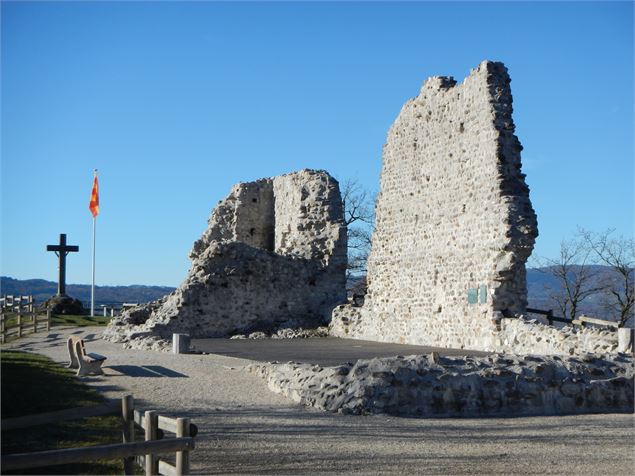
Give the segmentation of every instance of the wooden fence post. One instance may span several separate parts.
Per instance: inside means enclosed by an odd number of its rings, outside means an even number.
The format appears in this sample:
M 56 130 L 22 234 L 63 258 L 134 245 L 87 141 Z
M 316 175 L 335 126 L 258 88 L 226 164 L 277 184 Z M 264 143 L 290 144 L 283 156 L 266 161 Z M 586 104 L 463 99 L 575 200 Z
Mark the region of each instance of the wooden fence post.
M 4 312 L 0 312 L 0 335 L 1 343 L 4 344 L 6 340 L 6 335 L 5 318 L 5 314 Z
M 33 333 L 36 333 L 38 329 L 37 328 L 38 321 L 37 320 L 37 315 L 33 313 L 31 313 L 31 317 L 33 321 Z
M 28 311 L 29 313 L 33 313 L 33 297 L 31 294 L 27 299 L 28 307 Z
M 145 441 L 157 440 L 158 416 L 155 411 L 151 410 L 145 412 L 144 417 Z M 158 459 L 155 454 L 150 453 L 145 455 L 145 472 L 146 476 L 153 476 L 158 474 Z
M 51 323 L 51 310 L 47 308 L 46 313 L 46 330 L 49 331 L 50 331 Z
M 22 323 L 21 314 L 19 309 L 18 307 L 17 322 L 17 333 L 18 337 L 22 337 Z
M 132 395 L 127 395 L 122 398 L 121 406 L 122 412 L 122 425 L 123 443 L 130 443 L 134 441 L 134 400 Z M 134 470 L 134 457 L 127 457 L 123 459 L 124 475 L 132 475 Z
M 177 451 L 175 463 L 177 476 L 188 475 L 189 473 L 189 451 Z M 190 437 L 190 420 L 187 418 L 177 418 L 176 425 L 176 437 Z

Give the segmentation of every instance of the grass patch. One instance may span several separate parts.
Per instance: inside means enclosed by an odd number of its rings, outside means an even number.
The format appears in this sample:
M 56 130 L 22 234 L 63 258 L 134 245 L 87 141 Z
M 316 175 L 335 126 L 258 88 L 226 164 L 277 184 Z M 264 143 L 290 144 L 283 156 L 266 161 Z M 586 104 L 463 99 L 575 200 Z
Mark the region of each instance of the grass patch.
M 61 315 L 53 314 L 51 317 L 51 327 L 62 326 L 82 327 L 95 326 L 105 327 L 109 322 L 112 317 L 96 316 L 93 317 L 84 315 Z M 5 337 L 8 342 L 17 338 L 17 314 L 10 312 L 5 312 L 5 328 L 12 332 Z M 32 333 L 32 328 L 33 316 L 21 316 L 21 323 L 27 326 L 26 330 L 23 326 L 24 336 Z M 38 324 L 38 332 L 42 332 L 43 326 L 42 320 L 45 316 L 41 313 L 38 317 L 40 324 Z
M 34 414 L 102 403 L 105 399 L 93 389 L 76 379 L 70 371 L 41 355 L 14 351 L 4 351 L 0 352 L 2 384 L 1 389 L 1 404 L 2 418 L 7 418 Z M 121 442 L 121 421 L 116 415 L 107 417 L 95 417 L 2 432 L 1 450 L 3 454 L 41 451 L 55 449 L 116 443 Z M 122 474 L 124 469 L 120 460 L 58 465 L 44 468 L 19 470 L 9 473 L 2 471 L 3 474 Z
M 58 326 L 62 325 L 67 326 L 75 326 L 79 327 L 92 326 L 106 326 L 109 322 L 111 318 L 102 316 L 94 316 L 94 317 L 83 315 L 61 315 L 53 314 L 51 320 L 52 326 Z
M 7 418 L 53 411 L 82 406 L 94 405 L 103 402 L 103 398 L 94 390 L 79 381 L 72 372 L 64 368 L 42 355 L 17 351 L 2 351 L 0 355 L 2 380 L 1 391 L 1 406 L 2 418 Z

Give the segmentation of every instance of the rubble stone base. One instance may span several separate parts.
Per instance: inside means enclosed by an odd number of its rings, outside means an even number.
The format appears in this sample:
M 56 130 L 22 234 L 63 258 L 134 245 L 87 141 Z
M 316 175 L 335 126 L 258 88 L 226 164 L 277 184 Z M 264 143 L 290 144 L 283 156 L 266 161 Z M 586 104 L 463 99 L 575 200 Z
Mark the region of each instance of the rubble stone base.
M 252 364 L 249 369 L 267 380 L 269 388 L 301 404 L 332 412 L 361 415 L 378 413 L 403 416 L 430 417 L 498 417 L 594 413 L 633 412 L 633 378 L 635 371 L 633 358 L 624 354 L 605 358 L 589 355 L 578 357 L 538 356 L 534 355 L 520 356 L 497 354 L 485 357 L 444 358 L 433 352 L 430 356 L 401 356 L 368 360 L 360 360 L 355 363 L 332 367 L 293 363 L 283 364 Z

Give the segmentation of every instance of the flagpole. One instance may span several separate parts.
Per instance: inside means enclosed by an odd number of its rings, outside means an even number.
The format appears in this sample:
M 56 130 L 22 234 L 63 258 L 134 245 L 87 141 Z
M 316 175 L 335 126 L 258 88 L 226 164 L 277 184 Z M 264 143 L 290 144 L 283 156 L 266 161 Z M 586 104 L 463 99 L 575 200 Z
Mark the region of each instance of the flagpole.
M 95 300 L 94 296 L 95 280 L 95 255 L 96 233 L 96 217 L 93 217 L 93 243 L 92 266 L 92 275 L 91 298 L 91 312 L 90 317 L 94 317 Z
M 93 231 L 92 264 L 92 274 L 91 297 L 91 311 L 90 316 L 94 318 L 95 301 L 95 297 L 94 293 L 95 289 L 95 266 L 96 244 L 96 220 L 97 214 L 93 212 Z M 94 169 L 94 181 L 98 180 L 97 179 L 97 169 Z M 97 208 L 98 206 L 98 196 L 97 194 Z M 93 188 L 93 193 L 94 191 L 95 185 L 94 183 Z M 92 195 L 91 198 L 92 201 Z

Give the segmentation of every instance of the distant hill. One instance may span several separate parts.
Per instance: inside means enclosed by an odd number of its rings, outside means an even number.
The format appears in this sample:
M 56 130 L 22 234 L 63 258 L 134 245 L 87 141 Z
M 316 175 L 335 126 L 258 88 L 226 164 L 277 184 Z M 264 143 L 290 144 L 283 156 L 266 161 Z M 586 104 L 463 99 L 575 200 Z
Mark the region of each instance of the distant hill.
M 119 305 L 124 302 L 130 302 L 143 303 L 152 301 L 172 292 L 176 288 L 160 286 L 132 285 L 128 286 L 95 286 L 95 305 Z M 0 280 L 0 294 L 7 295 L 33 295 L 36 302 L 41 303 L 57 293 L 57 283 L 40 279 L 19 280 L 2 276 Z M 90 307 L 91 293 L 91 285 L 66 284 L 67 294 L 82 301 L 85 307 Z
M 96 305 L 119 305 L 124 302 L 135 302 L 142 303 L 152 301 L 172 292 L 175 288 L 160 286 L 132 285 L 128 286 L 95 286 Z M 544 269 L 529 269 L 527 271 L 527 282 L 529 307 L 541 309 L 553 309 L 556 315 L 560 314 L 556 307 L 549 301 L 547 287 L 558 288 L 558 281 Z M 27 295 L 33 295 L 37 302 L 43 302 L 56 293 L 57 283 L 39 279 L 19 280 L 8 277 L 0 277 L 0 294 Z M 601 296 L 594 296 L 583 302 L 580 312 L 599 318 L 609 318 L 601 303 Z M 81 300 L 86 307 L 90 307 L 90 285 L 69 284 L 67 288 L 67 294 Z M 603 266 L 593 266 L 597 273 L 596 280 L 600 281 L 606 281 L 611 271 L 609 267 Z M 349 287 L 361 278 L 354 276 L 349 279 Z

